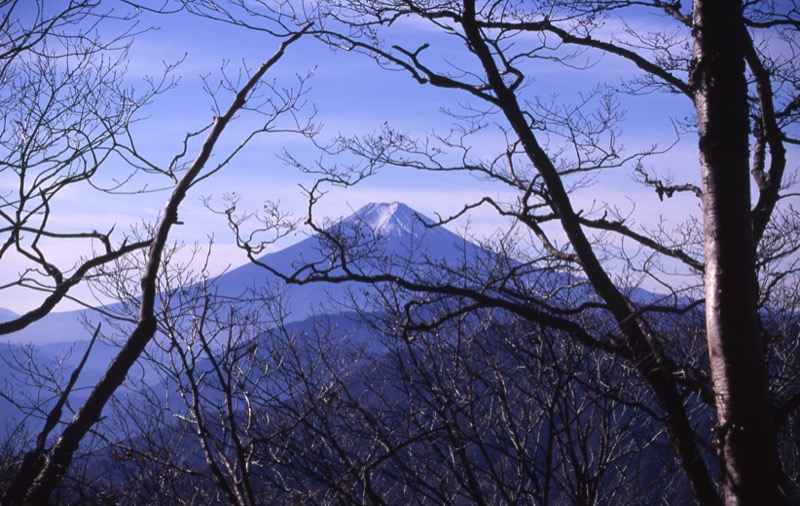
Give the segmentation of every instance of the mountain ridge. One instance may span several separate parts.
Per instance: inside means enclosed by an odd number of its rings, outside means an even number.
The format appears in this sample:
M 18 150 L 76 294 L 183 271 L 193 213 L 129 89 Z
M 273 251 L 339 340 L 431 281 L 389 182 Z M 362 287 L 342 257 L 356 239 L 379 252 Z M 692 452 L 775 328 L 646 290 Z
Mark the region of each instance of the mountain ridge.
M 480 248 L 400 202 L 367 204 L 348 216 L 337 221 L 325 230 L 325 234 L 340 238 L 351 238 L 357 235 L 362 243 L 370 243 L 375 248 L 372 253 L 384 259 L 394 259 L 397 264 L 407 265 L 413 260 L 439 261 L 448 263 L 464 261 L 463 247 L 477 252 Z M 250 262 L 208 280 L 207 285 L 218 297 L 231 300 L 261 294 L 274 296 L 281 293 L 283 308 L 275 308 L 285 314 L 287 322 L 301 321 L 318 312 L 340 313 L 343 309 L 336 305 L 348 299 L 348 290 L 355 286 L 353 282 L 335 283 L 318 282 L 301 285 L 287 284 L 264 268 Z M 96 309 L 111 308 L 119 302 L 96 308 L 52 313 L 22 331 L 0 338 L 0 342 L 45 344 L 80 340 L 90 338 L 90 332 L 81 321 L 86 320 L 92 324 L 100 320 Z M 326 263 L 324 234 L 315 234 L 299 242 L 277 251 L 264 254 L 257 260 L 288 276 L 303 265 Z M 0 316 L 13 312 L 0 308 Z

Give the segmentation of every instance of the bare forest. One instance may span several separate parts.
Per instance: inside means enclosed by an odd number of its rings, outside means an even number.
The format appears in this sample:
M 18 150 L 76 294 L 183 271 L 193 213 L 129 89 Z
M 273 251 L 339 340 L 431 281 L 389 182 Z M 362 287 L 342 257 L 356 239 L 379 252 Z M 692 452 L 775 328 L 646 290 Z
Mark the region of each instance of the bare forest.
M 800 505 L 800 359 L 799 282 L 800 8 L 795 1 L 529 0 L 157 0 L 0 0 L 0 493 L 2 505 L 93 504 L 637 505 L 642 504 Z M 148 49 L 161 65 L 135 81 L 137 45 L 155 32 L 177 37 L 182 23 L 202 23 L 224 60 L 161 57 L 157 45 Z M 399 190 L 389 203 L 371 203 L 345 214 L 329 215 L 330 206 L 388 176 Z M 356 121 L 358 101 L 345 113 L 326 113 L 357 95 L 380 96 L 392 112 L 372 124 Z M 419 212 L 403 203 L 403 181 L 435 181 L 429 211 Z M 222 244 L 230 244 L 243 265 L 215 273 L 211 264 Z M 341 89 L 315 87 L 317 75 L 337 70 L 348 79 Z M 102 213 L 79 213 L 68 202 L 109 202 Z M 189 97 L 186 75 L 202 76 L 202 96 Z M 232 193 L 215 193 L 239 172 L 249 174 Z M 492 231 L 472 232 L 472 219 L 490 216 Z M 204 115 L 201 123 L 186 125 L 180 107 Z M 7 309 L 23 292 L 30 302 L 23 311 Z M 296 198 L 281 186 L 288 173 Z M 203 226 L 221 222 L 222 234 Z

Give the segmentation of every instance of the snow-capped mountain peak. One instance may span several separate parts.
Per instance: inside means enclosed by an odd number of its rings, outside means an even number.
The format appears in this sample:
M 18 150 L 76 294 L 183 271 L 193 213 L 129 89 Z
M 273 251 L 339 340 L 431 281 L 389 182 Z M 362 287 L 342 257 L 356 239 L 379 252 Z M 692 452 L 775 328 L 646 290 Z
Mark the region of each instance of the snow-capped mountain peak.
M 435 222 L 402 203 L 369 203 L 351 215 L 336 223 L 329 231 L 354 249 L 354 255 L 359 257 L 356 264 L 367 269 L 371 260 L 379 259 L 386 266 L 410 266 L 416 261 L 423 265 L 441 261 L 456 266 L 467 256 L 472 258 L 480 249 L 442 226 L 434 226 Z M 281 287 L 287 321 L 299 321 L 329 305 L 331 300 L 346 300 L 349 296 L 344 293 L 355 285 L 344 283 L 330 284 L 314 283 L 286 285 L 272 273 L 253 263 L 248 263 L 222 274 L 211 281 L 214 293 L 221 299 L 234 301 L 264 289 L 272 290 Z M 304 265 L 318 265 L 327 269 L 330 244 L 325 242 L 321 235 L 315 235 L 279 251 L 264 254 L 259 261 L 288 276 Z M 73 336 L 86 336 L 81 321 L 81 315 L 92 315 L 87 309 L 66 313 L 54 313 L 22 332 L 12 335 L 9 340 L 16 343 L 33 342 L 43 343 L 69 339 Z M 0 320 L 12 318 L 12 314 L 0 309 Z
M 397 202 L 391 203 L 371 203 L 364 206 L 342 222 L 347 227 L 368 227 L 374 235 L 384 237 L 396 237 L 408 234 L 413 235 L 418 234 L 433 222 L 404 204 Z

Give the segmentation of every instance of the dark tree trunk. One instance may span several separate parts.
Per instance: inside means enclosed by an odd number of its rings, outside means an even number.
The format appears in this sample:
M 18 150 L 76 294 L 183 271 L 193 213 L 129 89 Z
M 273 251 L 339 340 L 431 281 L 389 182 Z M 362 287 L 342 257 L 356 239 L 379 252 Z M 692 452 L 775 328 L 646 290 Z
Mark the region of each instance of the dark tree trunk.
M 178 222 L 178 212 L 181 204 L 208 161 L 220 136 L 234 116 L 245 106 L 252 91 L 270 68 L 282 57 L 287 47 L 301 37 L 305 31 L 295 33 L 281 43 L 276 53 L 257 70 L 237 93 L 231 105 L 224 115 L 216 117 L 196 159 L 176 185 L 156 226 L 142 279 L 142 291 L 138 323 L 123 347 L 110 364 L 105 374 L 93 388 L 86 401 L 67 425 L 42 465 L 21 470 L 11 486 L 18 490 L 27 489 L 24 498 L 14 497 L 3 498 L 3 506 L 17 504 L 21 501 L 25 506 L 36 506 L 49 504 L 52 492 L 67 472 L 82 441 L 101 417 L 103 410 L 112 396 L 123 382 L 130 369 L 138 359 L 157 330 L 155 307 L 158 286 L 156 281 L 172 227 Z M 35 479 L 30 474 L 35 471 L 39 472 Z
M 749 152 L 749 124 L 744 52 L 745 36 L 741 3 L 732 1 L 694 0 L 694 55 L 692 83 L 698 117 L 700 158 L 703 184 L 707 334 L 718 417 L 717 434 L 724 496 L 727 504 L 778 504 L 786 502 L 780 490 L 780 476 L 771 403 L 767 380 L 765 360 L 759 331 L 758 288 L 755 270 L 755 250 L 750 211 Z
M 691 489 L 698 504 L 709 505 L 719 504 L 719 496 L 704 462 L 693 430 L 673 378 L 666 367 L 658 344 L 644 324 L 636 315 L 628 300 L 615 285 L 595 254 L 589 239 L 584 233 L 570 199 L 556 168 L 539 144 L 530 128 L 514 93 L 506 87 L 480 32 L 475 23 L 475 0 L 465 0 L 463 25 L 465 33 L 476 54 L 481 60 L 492 88 L 497 97 L 497 103 L 518 136 L 524 149 L 548 188 L 553 204 L 553 210 L 559 217 L 563 228 L 587 277 L 599 296 L 603 298 L 626 338 L 631 357 L 637 369 L 652 389 L 663 412 L 665 428 L 673 450 L 686 475 Z

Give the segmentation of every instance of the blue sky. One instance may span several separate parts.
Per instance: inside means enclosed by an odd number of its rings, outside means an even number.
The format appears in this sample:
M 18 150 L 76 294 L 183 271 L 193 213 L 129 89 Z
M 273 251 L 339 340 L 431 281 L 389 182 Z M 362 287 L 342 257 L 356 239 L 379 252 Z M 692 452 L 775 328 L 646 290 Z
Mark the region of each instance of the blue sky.
M 137 126 L 137 144 L 154 162 L 165 165 L 180 149 L 184 134 L 208 124 L 213 114 L 209 97 L 203 93 L 201 75 L 218 81 L 223 61 L 230 72 L 244 65 L 255 67 L 275 52 L 278 42 L 266 36 L 183 14 L 168 16 L 141 15 L 139 27 L 154 27 L 134 37 L 126 79 L 132 86 L 140 86 L 146 76 L 160 73 L 164 64 L 183 60 L 174 73 L 180 79 L 176 88 L 161 96 L 146 111 L 148 117 Z M 387 122 L 397 129 L 421 137 L 434 130 L 445 133 L 452 125 L 452 118 L 438 112 L 443 107 L 456 108 L 465 95 L 418 84 L 404 73 L 381 70 L 364 55 L 332 51 L 317 41 L 309 40 L 294 44 L 269 76 L 280 87 L 294 86 L 298 76 L 310 73 L 307 114 L 316 107 L 315 121 L 322 125 L 321 138 L 371 132 Z M 185 224 L 175 230 L 174 238 L 189 244 L 205 241 L 212 234 L 215 240 L 212 274 L 245 262 L 223 220 L 209 213 L 200 202 L 203 196 L 218 202 L 223 193 L 241 193 L 243 208 L 257 209 L 263 200 L 279 200 L 287 211 L 303 215 L 307 202 L 300 186 L 312 181 L 281 162 L 277 156 L 284 148 L 299 156 L 316 157 L 313 147 L 299 136 L 280 134 L 261 137 L 240 154 L 229 167 L 193 190 L 182 206 L 181 219 Z M 513 198 L 504 188 L 464 175 L 423 173 L 390 168 L 351 189 L 331 189 L 319 206 L 318 216 L 343 217 L 369 202 L 401 201 L 429 216 L 452 213 L 485 195 Z M 653 226 L 661 216 L 673 221 L 699 210 L 697 201 L 688 196 L 660 202 L 653 191 L 634 183 L 630 168 L 606 172 L 592 186 L 576 194 L 576 207 L 590 209 L 595 203 L 616 202 L 623 211 L 634 210 L 637 224 Z M 163 192 L 107 198 L 75 191 L 63 196 L 59 225 L 105 228 L 115 224 L 120 231 L 142 220 L 154 221 L 169 194 Z M 622 126 L 622 143 L 629 152 L 655 144 L 665 147 L 677 140 L 670 118 L 694 114 L 686 97 L 652 94 L 622 98 L 627 117 Z M 579 71 L 547 62 L 537 63 L 528 93 L 572 103 L 601 82 L 616 86 L 634 71 L 631 66 L 612 57 L 588 55 L 591 69 Z M 684 136 L 666 156 L 650 160 L 652 166 L 666 168 L 678 179 L 698 183 L 696 140 L 692 135 Z M 469 219 L 469 232 L 483 238 L 506 224 L 487 209 L 474 212 Z M 223 136 L 217 159 L 250 131 L 254 119 L 245 113 Z M 19 312 L 29 308 L 41 295 L 17 293 L 12 297 L 3 296 L 0 305 Z M 428 27 L 409 23 L 402 35 L 409 41 L 437 40 Z M 475 138 L 475 153 L 494 153 L 496 139 L 489 136 Z M 458 61 L 459 47 L 446 44 L 440 54 Z M 302 229 L 275 247 L 285 246 L 304 237 Z M 449 227 L 458 231 L 467 226 L 467 219 Z M 10 273 L 16 264 L 9 262 L 3 273 Z M 65 258 L 80 253 L 61 250 Z M 619 29 L 611 19 L 607 30 Z M 196 144 L 189 149 L 190 159 L 196 150 Z M 162 184 L 155 180 L 147 182 L 150 186 Z M 112 167 L 107 174 L 117 178 Z
M 402 131 L 423 136 L 434 130 L 442 133 L 451 127 L 452 119 L 438 112 L 443 107 L 454 108 L 467 97 L 462 94 L 420 85 L 403 73 L 380 70 L 372 61 L 362 55 L 340 52 L 334 53 L 316 41 L 310 40 L 291 47 L 272 75 L 285 85 L 292 85 L 296 74 L 314 73 L 307 98 L 318 110 L 316 121 L 323 125 L 322 138 L 340 133 L 353 134 L 374 131 L 385 122 Z M 145 136 L 166 153 L 180 140 L 182 132 L 206 121 L 211 113 L 207 98 L 202 93 L 199 75 L 218 73 L 220 63 L 227 58 L 234 69 L 244 61 L 252 67 L 273 53 L 276 42 L 262 35 L 204 20 L 179 15 L 142 19 L 157 25 L 159 29 L 139 36 L 131 53 L 131 75 L 150 73 L 158 69 L 161 61 L 174 61 L 186 57 L 176 72 L 182 77 L 179 87 L 161 99 L 151 111 L 154 117 L 147 124 Z M 485 193 L 485 187 L 467 177 L 441 176 L 386 169 L 383 174 L 324 203 L 332 215 L 341 214 L 372 200 L 402 200 L 425 213 L 457 208 L 465 199 L 431 199 L 428 193 L 439 194 L 443 183 L 455 191 L 478 195 Z M 216 178 L 213 187 L 220 188 L 229 183 L 232 190 L 240 190 L 238 181 L 246 181 L 249 186 L 276 182 L 288 204 L 294 192 L 304 206 L 296 172 L 281 166 L 274 156 L 282 147 L 302 153 L 309 148 L 301 139 L 284 134 L 274 139 L 264 138 L 255 147 L 244 154 L 230 170 Z M 686 98 L 653 95 L 629 98 L 622 142 L 630 150 L 656 143 L 665 146 L 676 140 L 671 124 L 664 119 L 676 113 L 693 114 Z M 558 95 L 558 100 L 577 101 L 579 93 L 590 91 L 596 83 L 606 81 L 613 86 L 619 84 L 621 73 L 630 73 L 630 66 L 605 55 L 590 70 L 578 72 L 554 65 L 543 66 L 531 84 L 531 90 L 544 97 Z M 671 153 L 670 164 L 696 163 L 695 141 L 690 137 Z M 639 192 L 626 172 L 607 175 L 612 185 L 607 191 Z M 427 29 L 411 26 L 420 33 L 410 33 L 409 38 L 430 36 Z M 263 187 L 252 193 L 267 193 L 269 188 Z M 265 167 L 269 168 L 269 182 L 263 175 Z M 494 152 L 496 146 L 487 146 L 486 153 Z

